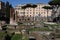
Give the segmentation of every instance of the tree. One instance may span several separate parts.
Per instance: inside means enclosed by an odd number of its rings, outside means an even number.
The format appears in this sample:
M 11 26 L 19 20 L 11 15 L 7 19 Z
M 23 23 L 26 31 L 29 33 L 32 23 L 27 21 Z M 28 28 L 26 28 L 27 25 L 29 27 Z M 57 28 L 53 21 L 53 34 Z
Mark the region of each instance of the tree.
M 42 7 L 47 10 L 47 21 L 49 21 L 48 16 L 48 11 L 51 9 L 53 9 L 53 7 L 47 6 Z
M 60 0 L 50 0 L 52 1 L 48 2 L 49 5 L 58 6 L 60 5 Z
M 5 5 L 6 9 L 5 7 L 6 11 L 6 22 L 9 23 L 10 19 L 10 8 L 13 8 L 11 4 L 9 4 L 8 0 L 6 3 L 6 7 Z
M 5 21 L 5 4 L 6 3 L 2 2 L 2 8 L 0 10 L 0 21 Z
M 53 7 L 53 14 L 54 12 L 53 16 L 54 16 L 60 6 L 60 0 L 52 0 L 49 2 L 47 3 Z M 57 19 L 56 18 L 56 20 L 57 20 Z
M 9 17 L 10 9 L 9 7 L 10 5 L 8 1 L 6 3 L 6 17 L 10 18 Z

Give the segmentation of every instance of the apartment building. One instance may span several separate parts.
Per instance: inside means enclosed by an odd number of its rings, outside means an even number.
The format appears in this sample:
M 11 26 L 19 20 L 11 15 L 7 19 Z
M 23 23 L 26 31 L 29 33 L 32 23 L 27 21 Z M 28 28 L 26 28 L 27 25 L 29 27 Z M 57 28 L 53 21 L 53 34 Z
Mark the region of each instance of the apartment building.
M 31 7 L 24 9 L 22 9 L 22 5 L 23 6 L 27 4 L 22 4 L 21 6 L 21 4 L 16 6 L 15 9 L 15 13 L 16 13 L 18 17 L 17 16 L 18 20 L 19 21 L 21 22 L 22 21 L 30 21 L 28 20 L 33 21 L 39 21 L 40 19 L 44 20 L 48 20 L 47 19 L 47 14 L 48 16 L 49 17 L 51 17 L 52 10 L 48 10 L 48 14 L 47 13 L 47 10 L 42 7 L 47 6 L 51 6 L 47 4 L 38 3 L 37 5 L 36 3 L 37 7 L 35 8 L 31 8 Z M 42 18 L 43 18 L 44 19 L 42 19 Z

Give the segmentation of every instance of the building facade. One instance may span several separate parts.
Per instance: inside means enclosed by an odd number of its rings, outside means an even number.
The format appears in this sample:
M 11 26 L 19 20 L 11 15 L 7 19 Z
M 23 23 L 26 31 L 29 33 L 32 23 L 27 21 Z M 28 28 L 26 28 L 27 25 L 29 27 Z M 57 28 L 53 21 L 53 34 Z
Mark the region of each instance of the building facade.
M 47 4 L 43 4 L 39 3 L 41 4 L 36 4 L 37 6 L 38 7 L 34 8 L 29 7 L 31 8 L 22 9 L 22 5 L 23 6 L 27 4 L 19 5 L 18 4 L 15 8 L 15 14 L 17 11 L 18 18 L 17 16 L 19 22 L 20 21 L 30 21 L 28 20 L 33 21 L 39 21 L 40 19 L 44 20 L 48 20 L 47 19 L 47 14 L 48 16 L 49 17 L 51 17 L 52 10 L 48 10 L 48 14 L 47 13 L 47 10 L 42 7 L 47 6 L 51 6 Z M 42 19 L 42 18 L 43 18 L 44 19 Z

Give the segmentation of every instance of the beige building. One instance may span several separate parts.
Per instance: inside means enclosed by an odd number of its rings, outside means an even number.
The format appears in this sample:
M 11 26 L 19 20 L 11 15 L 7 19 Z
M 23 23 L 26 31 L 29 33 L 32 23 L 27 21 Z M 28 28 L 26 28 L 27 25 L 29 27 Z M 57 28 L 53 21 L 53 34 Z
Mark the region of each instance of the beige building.
M 44 17 L 47 18 L 47 10 L 41 7 L 47 6 L 51 6 L 47 4 L 43 4 L 39 3 L 41 4 L 35 4 L 38 6 L 35 8 L 28 8 L 24 9 L 26 10 L 22 9 L 22 5 L 23 6 L 27 4 L 19 5 L 18 4 L 15 8 L 15 14 L 17 12 L 18 17 L 18 21 L 27 21 L 25 20 L 35 21 L 33 20 L 37 21 L 41 18 L 45 18 Z M 49 12 L 48 17 L 52 16 L 51 15 L 52 10 L 48 10 L 48 14 Z M 45 20 L 46 20 L 47 19 L 45 19 Z

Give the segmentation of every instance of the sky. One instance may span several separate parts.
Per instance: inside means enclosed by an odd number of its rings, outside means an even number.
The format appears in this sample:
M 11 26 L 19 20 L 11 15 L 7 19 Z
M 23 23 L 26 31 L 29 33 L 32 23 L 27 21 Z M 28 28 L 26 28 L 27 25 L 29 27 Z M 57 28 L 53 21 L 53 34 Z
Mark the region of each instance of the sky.
M 19 4 L 25 4 L 30 3 L 34 4 L 41 3 L 47 4 L 50 0 L 0 0 L 4 2 L 8 1 L 9 3 L 13 5 L 13 7 L 17 6 Z

